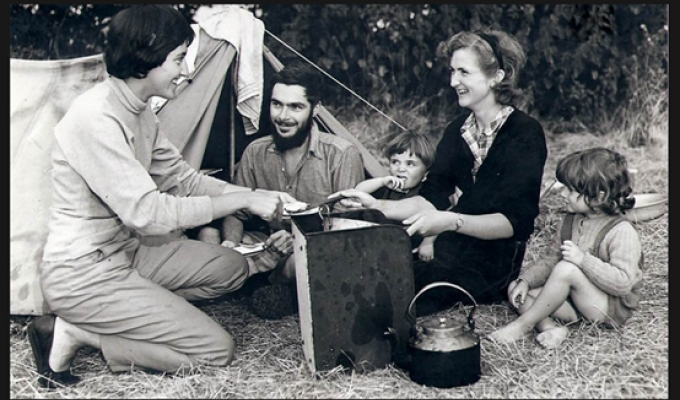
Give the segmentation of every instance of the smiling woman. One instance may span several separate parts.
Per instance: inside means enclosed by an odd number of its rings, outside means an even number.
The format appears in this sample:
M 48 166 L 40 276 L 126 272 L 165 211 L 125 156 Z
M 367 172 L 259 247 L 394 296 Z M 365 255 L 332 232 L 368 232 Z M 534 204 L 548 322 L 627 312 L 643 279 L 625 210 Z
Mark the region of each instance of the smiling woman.
M 281 218 L 281 201 L 279 192 L 257 192 L 204 175 L 191 168 L 159 128 L 159 120 L 147 102 L 153 95 L 173 99 L 183 74 L 181 66 L 194 33 L 184 16 L 173 7 L 156 5 L 131 6 L 118 13 L 109 23 L 108 42 L 104 57 L 109 77 L 78 97 L 55 128 L 52 178 L 54 198 L 40 273 L 43 296 L 54 315 L 41 316 L 27 327 L 41 386 L 52 387 L 77 383 L 80 379 L 70 373 L 70 365 L 78 349 L 85 346 L 100 348 L 111 371 L 138 369 L 178 372 L 198 364 L 225 366 L 231 362 L 235 349 L 234 339 L 223 327 L 187 301 L 215 298 L 241 287 L 246 278 L 259 271 L 250 271 L 242 255 L 230 249 L 197 241 L 170 238 L 153 245 L 143 239 L 147 236 L 163 236 L 188 227 L 194 227 L 239 211 L 245 211 L 267 220 Z
M 107 50 L 104 54 L 108 72 L 114 76 L 127 81 L 129 87 L 138 98 L 145 102 L 152 96 L 158 96 L 168 99 L 174 99 L 180 78 L 185 77 L 182 67 L 187 48 L 194 38 L 194 32 L 178 11 L 171 14 L 162 9 L 145 11 L 149 20 L 157 20 L 159 24 L 140 26 L 133 29 L 128 29 L 130 23 L 121 18 L 112 20 L 109 26 L 109 31 L 114 33 L 108 35 Z M 131 9 L 121 11 L 121 14 L 129 13 Z M 179 19 L 185 23 L 179 24 Z M 109 49 L 118 49 L 110 52 Z
M 459 32 L 438 46 L 437 53 L 450 67 L 450 86 L 457 92 L 459 105 L 472 111 L 450 123 L 438 145 L 435 160 L 420 191 L 420 195 L 400 200 L 377 200 L 363 193 L 345 191 L 344 196 L 357 198 L 363 206 L 380 210 L 389 218 L 403 221 L 410 235 L 426 236 L 424 241 L 436 236 L 433 253 L 415 263 L 416 291 L 435 281 L 446 281 L 463 287 L 480 303 L 490 303 L 504 300 L 508 284 L 518 276 L 528 239 L 533 230 L 534 220 L 539 214 L 538 202 L 547 150 L 543 129 L 536 120 L 513 105 L 518 93 L 516 86 L 518 73 L 525 61 L 524 51 L 517 40 L 506 32 L 490 30 L 474 32 Z M 449 307 L 459 301 L 467 304 L 471 301 L 465 296 L 432 290 L 421 298 L 417 311 L 419 315 L 429 314 Z

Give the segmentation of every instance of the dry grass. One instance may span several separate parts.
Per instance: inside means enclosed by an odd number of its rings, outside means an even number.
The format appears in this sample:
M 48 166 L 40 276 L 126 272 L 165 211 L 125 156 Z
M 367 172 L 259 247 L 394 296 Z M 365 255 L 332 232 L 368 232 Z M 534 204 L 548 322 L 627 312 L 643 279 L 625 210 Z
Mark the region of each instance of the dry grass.
M 621 330 L 608 330 L 588 324 L 575 324 L 570 327 L 570 337 L 559 350 L 548 350 L 539 346 L 532 337 L 508 346 L 500 346 L 486 340 L 482 342 L 482 379 L 470 387 L 443 389 L 422 387 L 412 382 L 404 372 L 391 366 L 366 374 L 333 370 L 311 377 L 304 363 L 297 315 L 278 321 L 264 321 L 251 314 L 242 295 L 238 294 L 199 306 L 234 335 L 238 344 L 238 354 L 232 365 L 226 368 L 201 368 L 183 376 L 138 372 L 113 374 L 107 368 L 98 350 L 81 350 L 73 363 L 74 371 L 84 379 L 78 386 L 49 391 L 39 388 L 30 348 L 25 332 L 27 317 L 10 317 L 10 398 L 19 398 L 669 398 L 668 213 L 660 218 L 638 224 L 645 252 L 646 267 L 641 308 Z M 592 135 L 549 135 L 550 156 L 546 169 L 545 180 L 554 175 L 554 168 L 558 159 L 574 150 L 596 146 L 612 147 L 628 157 L 631 168 L 638 168 L 636 192 L 656 192 L 668 194 L 668 126 L 651 135 L 659 140 L 643 148 L 629 148 L 614 134 L 603 137 Z M 565 211 L 554 193 L 543 199 L 536 232 L 529 245 L 526 262 L 538 259 L 555 231 L 555 224 Z M 506 303 L 478 307 L 476 315 L 478 333 L 489 333 L 515 318 L 515 314 Z

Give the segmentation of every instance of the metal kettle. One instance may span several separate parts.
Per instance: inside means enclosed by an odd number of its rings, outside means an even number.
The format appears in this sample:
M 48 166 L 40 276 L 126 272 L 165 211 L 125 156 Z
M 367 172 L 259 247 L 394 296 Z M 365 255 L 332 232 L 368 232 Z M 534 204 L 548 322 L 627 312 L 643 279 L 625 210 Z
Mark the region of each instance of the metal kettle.
M 422 288 L 412 299 L 406 312 L 406 317 L 412 326 L 406 354 L 395 354 L 394 358 L 397 365 L 409 371 L 410 379 L 419 384 L 442 388 L 448 388 L 470 384 L 479 380 L 481 376 L 480 354 L 481 355 L 480 339 L 474 332 L 474 322 L 473 315 L 477 305 L 475 299 L 464 289 L 457 285 L 446 282 L 435 282 Z M 468 315 L 466 321 L 457 318 L 441 317 L 432 317 L 424 320 L 418 325 L 412 312 L 413 306 L 418 297 L 431 288 L 446 286 L 454 288 L 463 292 L 472 300 L 474 306 Z M 387 334 L 394 338 L 397 342 L 395 349 L 399 348 L 398 335 L 392 330 L 388 329 Z

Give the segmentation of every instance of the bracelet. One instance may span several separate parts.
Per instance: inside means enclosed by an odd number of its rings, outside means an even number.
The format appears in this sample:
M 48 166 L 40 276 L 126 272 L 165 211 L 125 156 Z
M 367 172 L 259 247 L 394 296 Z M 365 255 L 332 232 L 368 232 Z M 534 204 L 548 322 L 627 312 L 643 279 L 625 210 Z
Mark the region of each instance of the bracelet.
M 526 285 L 527 283 L 527 287 L 529 287 L 529 285 L 527 281 L 525 279 L 521 278 L 518 278 L 514 281 L 517 282 L 517 286 L 522 280 Z

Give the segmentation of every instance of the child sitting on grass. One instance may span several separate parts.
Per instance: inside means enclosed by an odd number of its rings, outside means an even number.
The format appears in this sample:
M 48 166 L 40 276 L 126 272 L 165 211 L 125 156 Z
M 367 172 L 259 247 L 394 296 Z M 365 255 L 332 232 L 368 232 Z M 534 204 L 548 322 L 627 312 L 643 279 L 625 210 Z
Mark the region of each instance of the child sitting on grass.
M 544 347 L 555 347 L 568 337 L 568 327 L 561 325 L 552 318 L 568 323 L 582 318 L 611 327 L 618 327 L 624 324 L 638 306 L 642 274 L 641 263 L 641 244 L 636 229 L 620 215 L 634 206 L 631 178 L 625 157 L 605 148 L 593 148 L 568 155 L 558 163 L 556 173 L 557 180 L 565 186 L 560 190 L 568 212 L 559 229 L 553 255 L 530 266 L 508 287 L 509 302 L 519 311 L 519 318 L 488 336 L 491 340 L 501 343 L 514 342 L 535 329 L 539 332 L 535 339 Z
M 398 200 L 418 195 L 422 183 L 426 180 L 429 169 L 434 161 L 436 149 L 431 141 L 425 136 L 409 130 L 401 133 L 392 139 L 387 145 L 383 152 L 389 163 L 389 175 L 370 179 L 361 182 L 354 188 L 370 194 L 377 199 Z M 437 236 L 427 236 L 413 252 L 418 252 L 419 258 L 424 261 L 430 261 L 434 256 L 434 242 Z

